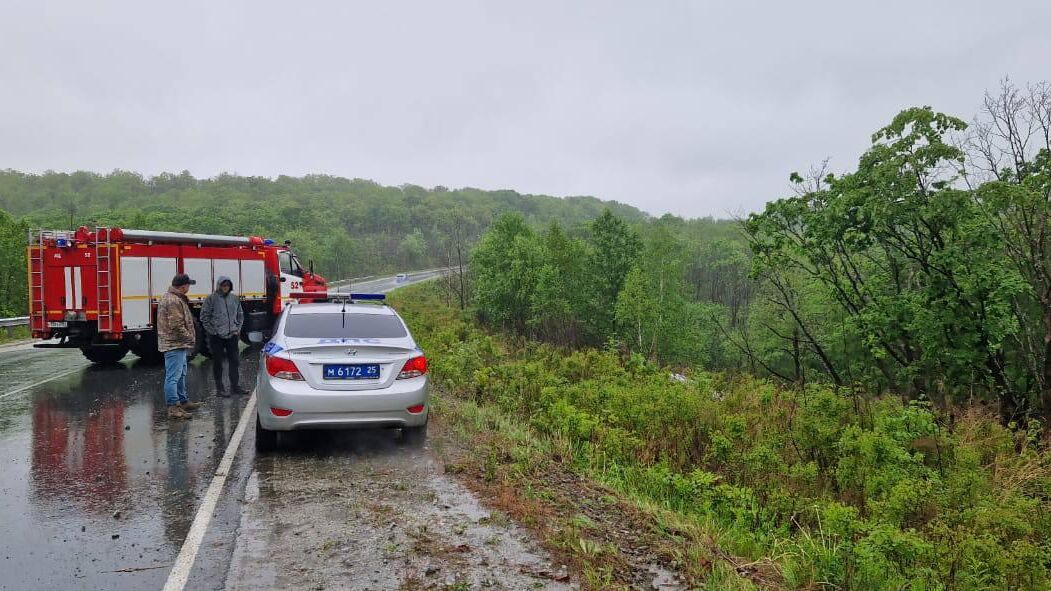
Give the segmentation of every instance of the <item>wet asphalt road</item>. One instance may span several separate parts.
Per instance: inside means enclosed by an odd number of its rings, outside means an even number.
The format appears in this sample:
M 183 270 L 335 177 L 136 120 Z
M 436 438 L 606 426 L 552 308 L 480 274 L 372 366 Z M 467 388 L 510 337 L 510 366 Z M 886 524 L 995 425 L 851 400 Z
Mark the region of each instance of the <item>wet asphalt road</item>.
M 163 366 L 146 364 L 131 355 L 114 367 L 89 366 L 77 350 L 43 350 L 18 345 L 0 350 L 0 589 L 155 589 L 163 586 L 248 398 L 215 398 L 211 390 L 210 360 L 192 361 L 187 381 L 191 399 L 205 403 L 190 422 L 167 421 L 162 391 Z M 310 433 L 290 438 L 287 452 L 256 458 L 249 427 L 189 578 L 188 589 L 300 587 L 309 581 L 311 588 L 397 588 L 430 576 L 435 584 L 456 581 L 484 582 L 488 573 L 506 570 L 509 578 L 495 588 L 553 587 L 551 581 L 534 573 L 551 570 L 525 536 L 508 523 L 494 523 L 468 492 L 442 473 L 428 449 L 400 446 L 394 432 Z M 354 284 L 353 292 L 384 291 L 435 276 L 427 272 L 400 283 L 388 278 Z M 258 352 L 244 349 L 240 370 L 242 385 L 253 385 L 258 367 Z
M 82 368 L 69 375 L 3 398 L 0 407 L 0 519 L 4 533 L 0 538 L 0 587 L 7 589 L 88 589 L 161 588 L 194 516 L 197 500 L 207 486 L 239 417 L 245 398 L 218 399 L 211 396 L 210 366 L 203 360 L 191 363 L 188 386 L 193 399 L 205 402 L 192 421 L 171 423 L 166 419 L 162 390 L 163 366 L 143 364 L 131 356 L 115 367 L 89 366 L 77 350 L 45 350 L 21 348 L 0 351 L 0 395 L 69 369 Z M 257 353 L 242 351 L 241 375 L 247 384 L 255 379 Z

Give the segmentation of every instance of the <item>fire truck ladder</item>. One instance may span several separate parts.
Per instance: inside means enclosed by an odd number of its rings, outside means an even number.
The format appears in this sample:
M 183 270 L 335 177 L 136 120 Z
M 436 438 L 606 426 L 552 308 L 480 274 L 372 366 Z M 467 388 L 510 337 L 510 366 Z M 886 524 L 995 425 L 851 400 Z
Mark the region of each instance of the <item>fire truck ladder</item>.
M 30 287 L 30 330 L 43 330 L 47 328 L 47 314 L 45 308 L 45 285 L 44 244 L 45 230 L 39 229 L 29 231 Z
M 97 305 L 97 332 L 111 332 L 113 328 L 112 273 L 112 266 L 111 261 L 112 251 L 108 228 L 95 227 L 95 234 L 96 238 L 95 242 Z M 100 238 L 105 235 L 104 241 Z

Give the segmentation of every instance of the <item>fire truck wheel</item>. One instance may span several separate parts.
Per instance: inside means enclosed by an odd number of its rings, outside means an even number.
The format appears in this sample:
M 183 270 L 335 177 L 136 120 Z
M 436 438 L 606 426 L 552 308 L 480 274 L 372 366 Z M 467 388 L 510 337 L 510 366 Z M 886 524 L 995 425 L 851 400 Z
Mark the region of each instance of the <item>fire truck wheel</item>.
M 97 364 L 111 364 L 116 363 L 125 357 L 129 350 L 127 346 L 123 344 L 117 345 L 109 345 L 89 346 L 81 348 L 82 354 L 90 361 Z
M 132 353 L 139 357 L 144 362 L 154 364 L 159 363 L 163 361 L 163 354 L 158 349 L 156 333 L 151 331 L 139 335 L 137 339 L 127 338 L 126 342 Z
M 156 348 L 151 349 L 137 348 L 132 348 L 132 353 L 139 357 L 143 363 L 150 364 L 158 364 L 163 362 L 164 358 L 163 353 L 159 352 Z
M 208 346 L 208 341 L 205 333 L 203 327 L 200 322 L 195 320 L 196 338 L 196 346 L 192 354 L 191 358 L 196 357 L 198 354 L 208 359 L 212 357 L 211 351 Z

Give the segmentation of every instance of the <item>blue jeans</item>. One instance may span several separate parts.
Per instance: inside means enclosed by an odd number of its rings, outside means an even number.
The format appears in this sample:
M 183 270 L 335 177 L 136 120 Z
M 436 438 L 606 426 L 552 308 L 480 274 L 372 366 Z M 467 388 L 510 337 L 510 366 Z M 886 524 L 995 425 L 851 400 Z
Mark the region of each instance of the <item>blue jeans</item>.
M 166 405 L 170 407 L 182 403 L 188 402 L 186 383 L 188 349 L 176 349 L 164 352 L 165 367 L 164 390 Z

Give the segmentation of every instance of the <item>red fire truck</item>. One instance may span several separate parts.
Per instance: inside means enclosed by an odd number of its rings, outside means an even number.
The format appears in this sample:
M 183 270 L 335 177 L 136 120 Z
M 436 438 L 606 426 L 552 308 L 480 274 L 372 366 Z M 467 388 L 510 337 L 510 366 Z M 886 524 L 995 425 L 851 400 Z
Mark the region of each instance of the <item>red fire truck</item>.
M 176 273 L 187 273 L 195 282 L 187 296 L 196 317 L 205 298 L 215 289 L 215 280 L 221 276 L 230 277 L 246 314 L 241 339 L 251 345 L 268 339 L 274 322 L 293 292 L 327 292 L 326 280 L 302 266 L 287 241 L 282 245 L 257 237 L 241 237 L 97 227 L 81 227 L 75 231 L 31 230 L 28 251 L 30 327 L 34 338 L 57 340 L 34 345 L 46 348 L 79 348 L 90 361 L 108 364 L 122 359 L 129 350 L 144 359 L 157 360 L 156 305 Z M 206 340 L 198 323 L 198 352 L 208 356 Z

